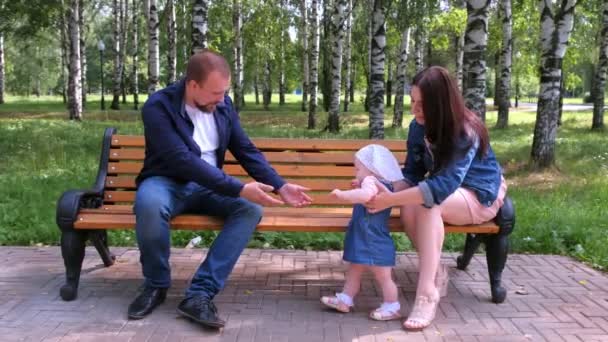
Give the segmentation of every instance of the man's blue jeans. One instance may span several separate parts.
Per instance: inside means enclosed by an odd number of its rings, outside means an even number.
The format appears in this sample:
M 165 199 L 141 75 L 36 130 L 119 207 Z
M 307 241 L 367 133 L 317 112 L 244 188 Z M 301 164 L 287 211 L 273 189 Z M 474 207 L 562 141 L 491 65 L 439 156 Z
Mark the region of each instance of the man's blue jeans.
M 220 195 L 195 183 L 180 183 L 166 177 L 157 176 L 145 179 L 138 187 L 134 209 L 136 216 L 136 235 L 141 255 L 140 259 L 146 286 L 161 288 L 168 288 L 171 284 L 171 276 L 169 260 L 170 252 L 170 230 L 169 221 L 178 214 L 191 213 L 222 217 L 225 225 L 212 244 L 203 263 L 199 267 L 192 280 L 190 288 L 186 292 L 186 297 L 203 296 L 212 299 L 223 287 L 237 260 L 250 239 L 262 216 L 263 211 L 261 206 L 243 199 Z

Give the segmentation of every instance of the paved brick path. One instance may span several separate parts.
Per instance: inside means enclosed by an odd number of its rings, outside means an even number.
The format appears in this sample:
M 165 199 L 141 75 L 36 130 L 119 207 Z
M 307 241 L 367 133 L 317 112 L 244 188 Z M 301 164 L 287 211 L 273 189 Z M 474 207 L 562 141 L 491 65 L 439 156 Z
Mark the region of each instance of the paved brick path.
M 379 291 L 369 276 L 364 280 L 355 313 L 341 314 L 325 310 L 319 305 L 319 296 L 337 291 L 342 283 L 345 269 L 340 252 L 319 252 L 268 250 L 247 250 L 241 258 L 226 288 L 216 299 L 220 312 L 228 323 L 222 331 L 207 330 L 178 317 L 175 310 L 190 277 L 204 255 L 204 250 L 173 249 L 172 260 L 174 284 L 165 303 L 146 319 L 138 321 L 126 321 L 126 309 L 141 282 L 137 249 L 114 248 L 113 252 L 118 256 L 116 265 L 104 269 L 94 249 L 88 249 L 78 300 L 64 303 L 57 294 L 63 279 L 63 267 L 59 248 L 29 248 L 1 247 L 0 256 L 0 341 L 303 341 L 526 341 L 608 341 L 608 277 L 568 258 L 555 256 L 511 255 L 504 276 L 509 293 L 506 303 L 495 305 L 490 302 L 484 256 L 476 256 L 466 273 L 455 269 L 455 255 L 444 253 L 444 260 L 450 267 L 451 276 L 449 294 L 442 301 L 435 323 L 423 332 L 407 333 L 401 329 L 400 322 L 375 322 L 367 319 L 367 313 L 379 303 Z M 395 274 L 400 290 L 403 312 L 409 311 L 414 294 L 416 255 L 399 253 Z

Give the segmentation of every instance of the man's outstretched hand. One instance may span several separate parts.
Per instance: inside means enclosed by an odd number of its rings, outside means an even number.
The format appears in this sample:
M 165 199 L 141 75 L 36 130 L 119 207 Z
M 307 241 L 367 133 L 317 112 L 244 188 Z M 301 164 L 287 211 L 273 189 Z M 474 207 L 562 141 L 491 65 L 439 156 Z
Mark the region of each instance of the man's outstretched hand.
M 282 205 L 285 203 L 282 201 L 274 198 L 267 193 L 275 190 L 272 186 L 265 184 L 257 182 L 251 182 L 244 185 L 240 193 L 240 197 L 244 198 L 252 202 L 259 204 L 263 206 L 277 206 Z
M 278 190 L 279 195 L 284 202 L 293 207 L 302 207 L 307 206 L 311 204 L 312 200 L 306 193 L 306 191 L 310 191 L 310 189 L 304 187 L 296 184 L 286 183 Z

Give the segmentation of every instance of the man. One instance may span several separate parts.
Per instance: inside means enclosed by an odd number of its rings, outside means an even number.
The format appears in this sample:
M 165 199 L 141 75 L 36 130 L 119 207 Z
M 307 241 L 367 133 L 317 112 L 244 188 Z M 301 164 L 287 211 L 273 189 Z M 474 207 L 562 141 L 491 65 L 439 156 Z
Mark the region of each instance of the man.
M 136 235 L 141 255 L 140 259 L 145 280 L 143 290 L 128 308 L 129 319 L 142 319 L 163 302 L 171 282 L 169 259 L 170 249 L 169 223 L 172 217 L 186 212 L 217 216 L 224 218 L 224 226 L 212 244 L 205 259 L 196 272 L 183 300 L 177 308 L 178 313 L 206 326 L 219 328 L 225 325 L 212 301 L 215 295 L 220 291 L 260 220 L 262 215 L 262 206 L 273 206 L 285 203 L 297 207 L 308 205 L 311 201 L 306 188 L 285 182 L 268 163 L 243 130 L 229 97 L 225 96 L 230 84 L 230 67 L 222 56 L 208 50 L 192 56 L 189 61 L 185 79 L 151 95 L 142 110 L 145 133 L 146 151 L 144 165 L 137 179 L 138 188 L 134 208 L 136 216 Z M 249 174 L 258 181 L 244 184 L 238 179 L 223 173 L 222 168 L 227 148 Z M 268 195 L 268 191 L 277 191 L 281 200 Z

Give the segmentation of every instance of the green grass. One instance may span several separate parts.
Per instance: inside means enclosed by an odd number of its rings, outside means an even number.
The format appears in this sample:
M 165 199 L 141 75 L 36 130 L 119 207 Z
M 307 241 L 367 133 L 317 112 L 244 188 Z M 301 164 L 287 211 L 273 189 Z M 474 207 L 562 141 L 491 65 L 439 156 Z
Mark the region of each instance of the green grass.
M 517 223 L 511 239 L 513 251 L 523 253 L 540 253 L 572 255 L 599 268 L 608 268 L 608 214 L 606 210 L 608 197 L 608 132 L 590 132 L 591 112 L 564 113 L 564 123 L 558 132 L 556 168 L 542 173 L 532 173 L 527 169 L 536 113 L 516 112 L 511 114 L 511 126 L 505 130 L 490 129 L 494 149 L 506 172 L 510 195 L 515 201 L 517 212 Z M 29 100 L 9 97 L 8 105 L 0 105 L 0 245 L 13 245 L 58 244 L 59 232 L 54 222 L 56 201 L 62 192 L 68 189 L 89 187 L 93 182 L 97 170 L 101 136 L 105 127 L 117 127 L 121 133 L 143 133 L 139 115 L 135 110 L 118 113 L 93 109 L 99 98 L 92 97 L 82 123 L 69 122 L 60 99 L 52 98 Z M 359 101 L 354 104 L 352 111 L 342 115 L 342 132 L 336 136 L 320 130 L 326 123 L 326 113 L 319 113 L 319 130 L 306 130 L 306 114 L 299 111 L 298 97 L 289 95 L 285 106 L 272 105 L 270 111 L 265 111 L 259 106 L 253 105 L 253 96 L 247 96 L 248 105 L 240 114 L 244 127 L 252 137 L 322 137 L 367 138 L 367 117 Z M 249 246 L 307 249 L 339 249 L 342 245 L 342 235 L 323 233 L 257 233 Z M 205 244 L 209 244 L 217 232 L 175 231 L 172 236 L 174 246 L 183 246 L 194 236 L 201 235 Z M 110 233 L 111 245 L 135 245 L 133 231 L 114 231 Z M 393 108 L 388 108 L 386 122 L 386 138 L 406 139 L 407 129 L 390 129 Z M 460 250 L 463 242 L 463 234 L 448 234 L 445 245 L 446 250 Z M 394 234 L 399 250 L 411 248 L 404 234 Z M 496 112 L 488 112 L 488 127 L 494 127 Z

